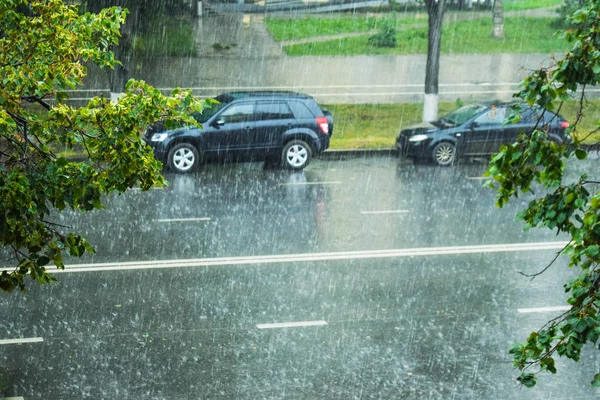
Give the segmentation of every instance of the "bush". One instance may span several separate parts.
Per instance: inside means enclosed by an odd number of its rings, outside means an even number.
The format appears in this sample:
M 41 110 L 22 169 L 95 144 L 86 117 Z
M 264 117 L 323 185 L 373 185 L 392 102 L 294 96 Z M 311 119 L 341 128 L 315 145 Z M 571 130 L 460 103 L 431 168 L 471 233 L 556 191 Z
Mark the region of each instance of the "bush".
M 368 39 L 369 44 L 375 47 L 387 47 L 394 48 L 397 44 L 396 31 L 395 18 L 393 19 L 386 19 L 381 23 L 379 32 Z

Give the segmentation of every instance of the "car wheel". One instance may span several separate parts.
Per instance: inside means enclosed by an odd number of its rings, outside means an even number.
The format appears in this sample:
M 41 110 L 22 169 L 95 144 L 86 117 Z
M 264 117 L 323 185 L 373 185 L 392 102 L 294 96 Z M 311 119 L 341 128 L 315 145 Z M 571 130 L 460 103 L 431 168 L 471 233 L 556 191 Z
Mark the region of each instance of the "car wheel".
M 297 170 L 305 168 L 309 163 L 311 159 L 312 155 L 312 151 L 310 146 L 305 142 L 301 140 L 293 140 L 285 144 L 282 154 L 282 161 L 284 166 L 288 168 Z
M 192 144 L 186 143 L 181 143 L 176 145 L 170 150 L 168 158 L 168 164 L 171 170 L 181 173 L 188 173 L 196 170 L 200 162 L 200 155 L 198 150 Z
M 447 166 L 451 165 L 455 162 L 456 154 L 456 148 L 452 143 L 446 142 L 439 143 L 433 148 L 432 157 L 435 163 L 440 166 Z

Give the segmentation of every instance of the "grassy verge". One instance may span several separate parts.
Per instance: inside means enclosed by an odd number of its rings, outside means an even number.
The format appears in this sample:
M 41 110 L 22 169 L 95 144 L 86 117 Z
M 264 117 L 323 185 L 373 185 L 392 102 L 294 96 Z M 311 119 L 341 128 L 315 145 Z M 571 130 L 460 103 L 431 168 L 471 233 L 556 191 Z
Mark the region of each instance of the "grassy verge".
M 553 19 L 549 18 L 505 18 L 505 39 L 499 40 L 490 38 L 492 27 L 491 18 L 449 23 L 444 25 L 442 40 L 442 54 L 531 53 L 549 53 L 565 51 L 569 49 L 569 44 L 555 36 L 555 29 L 550 26 Z M 394 55 L 411 54 L 426 54 L 427 48 L 427 27 L 397 31 L 398 46 L 394 48 L 377 48 L 369 45 L 367 36 L 352 37 L 322 42 L 315 42 L 288 46 L 284 46 L 284 51 L 289 55 L 295 56 L 318 55 L 365 55 L 390 54 Z
M 276 41 L 286 41 L 347 33 L 364 32 L 377 29 L 383 18 L 379 17 L 361 15 L 359 16 L 351 16 L 332 18 L 326 18 L 310 17 L 289 19 L 283 18 L 267 18 L 266 21 L 267 28 Z M 425 18 L 398 18 L 396 21 L 396 26 L 409 25 L 428 22 Z
M 133 36 L 132 41 L 133 50 L 137 56 L 165 57 L 177 57 L 196 56 L 197 53 L 190 19 L 173 17 L 159 20 L 154 23 L 149 25 L 152 29 Z
M 393 148 L 395 139 L 400 130 L 410 125 L 420 122 L 422 117 L 422 104 L 407 103 L 405 104 L 391 104 L 329 105 L 325 106 L 333 113 L 335 125 L 331 143 L 331 149 L 372 149 Z M 579 124 L 578 137 L 582 138 L 596 128 L 596 123 L 600 118 L 600 100 L 591 100 L 584 119 Z M 559 113 L 570 121 L 574 121 L 576 113 L 577 103 L 573 101 L 564 104 Z M 442 102 L 439 106 L 439 115 L 441 116 L 455 108 L 456 104 L 452 102 Z M 596 134 L 585 141 L 588 142 L 600 142 L 600 134 Z

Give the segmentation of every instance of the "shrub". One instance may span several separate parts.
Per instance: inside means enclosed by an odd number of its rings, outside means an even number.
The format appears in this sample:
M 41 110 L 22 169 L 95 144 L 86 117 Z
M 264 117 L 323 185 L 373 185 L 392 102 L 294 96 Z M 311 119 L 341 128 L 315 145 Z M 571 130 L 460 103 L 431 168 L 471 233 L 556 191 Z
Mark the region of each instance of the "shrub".
M 368 38 L 368 43 L 371 45 L 377 47 L 396 47 L 397 43 L 395 18 L 393 19 L 387 19 L 383 20 L 380 26 L 378 33 Z

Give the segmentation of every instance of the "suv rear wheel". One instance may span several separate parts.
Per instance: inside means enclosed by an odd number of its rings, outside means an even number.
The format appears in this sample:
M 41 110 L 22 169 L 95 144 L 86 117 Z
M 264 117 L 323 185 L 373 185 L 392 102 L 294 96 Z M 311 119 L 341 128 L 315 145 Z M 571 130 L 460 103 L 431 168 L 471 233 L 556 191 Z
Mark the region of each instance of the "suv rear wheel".
M 186 143 L 181 143 L 176 145 L 169 151 L 168 164 L 171 170 L 181 173 L 186 173 L 195 171 L 197 169 L 200 162 L 200 155 L 198 150 L 192 144 Z
M 292 140 L 285 145 L 283 149 L 282 156 L 282 161 L 284 166 L 288 168 L 297 170 L 305 168 L 309 164 L 312 157 L 312 150 L 310 146 L 305 142 L 301 140 Z

